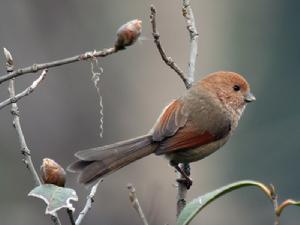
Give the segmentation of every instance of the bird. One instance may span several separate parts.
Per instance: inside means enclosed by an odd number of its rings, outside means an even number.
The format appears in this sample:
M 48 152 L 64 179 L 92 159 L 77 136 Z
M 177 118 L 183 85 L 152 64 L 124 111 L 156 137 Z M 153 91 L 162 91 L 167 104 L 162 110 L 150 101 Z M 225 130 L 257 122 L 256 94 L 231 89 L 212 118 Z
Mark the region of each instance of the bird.
M 86 185 L 90 185 L 106 175 L 110 174 L 135 161 L 151 154 L 159 155 L 163 155 L 169 160 L 170 164 L 183 173 L 178 165 L 181 163 L 191 163 L 202 159 L 213 153 L 224 145 L 232 135 L 238 125 L 238 122 L 247 104 L 256 100 L 255 96 L 251 93 L 249 84 L 243 76 L 237 73 L 228 71 L 219 71 L 207 75 L 198 81 L 193 83 L 191 87 L 180 97 L 170 102 L 163 110 L 161 114 L 152 128 L 146 135 L 108 145 L 80 151 L 75 153 L 76 161 L 69 165 L 68 171 L 78 173 L 78 182 Z

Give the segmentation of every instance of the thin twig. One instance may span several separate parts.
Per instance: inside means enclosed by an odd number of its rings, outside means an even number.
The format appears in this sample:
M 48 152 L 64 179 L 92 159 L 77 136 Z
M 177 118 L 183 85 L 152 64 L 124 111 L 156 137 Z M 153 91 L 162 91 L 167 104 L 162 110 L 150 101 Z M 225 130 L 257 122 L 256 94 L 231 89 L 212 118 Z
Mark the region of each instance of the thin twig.
M 152 4 L 151 7 L 150 21 L 152 25 L 152 34 L 154 39 L 154 43 L 155 43 L 164 62 L 177 73 L 184 83 L 186 88 L 190 88 L 191 84 L 187 78 L 186 77 L 184 73 L 179 67 L 173 60 L 172 58 L 167 56 L 165 51 L 162 46 L 160 42 L 160 36 L 157 30 L 156 25 L 156 10 L 154 6 Z
M 178 186 L 177 187 L 178 190 L 177 195 L 177 211 L 176 216 L 178 217 L 181 212 L 185 206 L 186 204 L 186 199 L 187 193 L 190 187 L 187 184 L 186 179 L 181 173 L 177 172 L 178 176 L 177 181 Z M 179 165 L 182 171 L 188 176 L 190 176 L 190 168 L 189 164 L 181 164 Z
M 115 47 L 111 47 L 111 48 L 100 50 L 102 51 L 91 51 L 71 57 L 59 60 L 38 64 L 34 64 L 31 66 L 23 68 L 18 69 L 14 71 L 10 71 L 6 74 L 0 76 L 0 84 L 6 81 L 19 76 L 30 73 L 35 73 L 41 70 L 59 66 L 85 60 L 97 57 L 105 57 L 112 54 L 117 52 L 122 49 L 117 48 Z
M 81 224 L 81 223 L 83 219 L 91 208 L 92 206 L 93 201 L 94 203 L 94 197 L 96 193 L 97 189 L 99 185 L 103 180 L 104 179 L 100 179 L 96 184 L 92 186 L 90 193 L 87 197 L 87 200 L 85 205 L 83 209 L 79 214 L 77 219 L 76 220 L 75 224 L 77 225 Z
M 23 160 L 29 170 L 30 171 L 33 178 L 36 186 L 41 185 L 42 183 L 39 177 L 37 172 L 34 167 L 33 162 L 32 164 L 31 154 L 26 142 L 22 129 L 20 121 L 20 114 L 16 102 L 12 103 L 11 113 L 13 116 L 13 125 L 17 132 L 18 137 L 21 148 L 21 152 L 24 156 Z M 5 55 L 7 60 L 6 65 L 7 72 L 9 73 L 13 72 L 13 60 L 11 55 L 8 50 L 4 48 Z M 15 91 L 15 83 L 14 79 L 11 79 L 9 83 L 8 91 L 9 91 L 10 98 L 12 99 L 16 98 Z
M 148 225 L 147 219 L 146 218 L 141 207 L 138 199 L 136 193 L 136 191 L 133 185 L 132 184 L 128 184 L 127 187 L 129 191 L 129 197 L 130 201 L 132 204 L 132 206 L 138 214 L 141 219 L 143 223 L 143 225 Z
M 38 79 L 35 80 L 30 86 L 20 93 L 14 96 L 7 99 L 0 103 L 0 109 L 1 109 L 13 103 L 15 103 L 22 98 L 32 93 L 35 89 L 41 82 L 45 77 L 47 72 L 47 69 L 44 69 Z
M 38 186 L 42 184 L 42 183 L 34 166 L 31 158 L 31 154 L 30 150 L 27 145 L 22 129 L 20 121 L 20 114 L 18 108 L 17 103 L 12 103 L 11 113 L 13 116 L 13 125 L 16 130 L 21 148 L 21 152 L 24 156 L 23 160 L 26 166 L 29 170 L 34 180 L 36 186 Z M 8 73 L 13 73 L 13 59 L 10 53 L 7 49 L 4 48 L 4 52 L 6 59 L 6 69 Z M 8 92 L 9 90 L 10 98 L 15 98 L 15 88 L 14 79 L 11 79 L 9 83 Z M 51 216 L 52 222 L 56 225 L 61 225 L 61 223 L 58 216 L 57 215 L 55 216 Z
M 183 15 L 186 19 L 187 29 L 190 35 L 190 53 L 188 67 L 188 80 L 191 84 L 194 80 L 194 76 L 196 61 L 197 56 L 198 52 L 198 36 L 199 36 L 196 28 L 195 21 L 192 9 L 189 0 L 182 0 L 183 7 L 182 10 Z
M 71 224 L 72 225 L 76 225 L 74 218 L 73 211 L 69 209 L 67 209 L 67 213 L 69 217 Z
M 274 221 L 274 225 L 280 225 L 280 216 L 281 215 L 277 214 L 278 204 L 278 194 L 276 192 L 274 185 L 271 184 L 270 186 L 272 201 L 274 209 L 274 213 L 275 217 Z
M 23 160 L 27 168 L 28 168 L 32 175 L 36 186 L 41 185 L 41 182 L 39 178 L 38 174 L 34 167 L 31 157 L 31 153 L 27 145 L 22 129 L 20 122 L 20 117 L 18 107 L 16 103 L 12 104 L 11 112 L 13 116 L 13 125 L 15 128 L 17 132 L 21 148 L 21 153 L 23 154 L 24 158 Z M 9 89 L 10 97 L 14 98 L 15 95 L 14 80 L 11 80 L 9 85 Z

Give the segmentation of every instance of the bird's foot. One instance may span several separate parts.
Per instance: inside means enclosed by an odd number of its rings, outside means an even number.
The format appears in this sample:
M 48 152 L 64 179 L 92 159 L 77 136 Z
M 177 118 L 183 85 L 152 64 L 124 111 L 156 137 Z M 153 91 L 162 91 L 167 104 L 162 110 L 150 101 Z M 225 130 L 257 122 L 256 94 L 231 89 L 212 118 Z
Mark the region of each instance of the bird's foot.
M 190 190 L 191 185 L 192 187 L 193 182 L 191 178 L 189 177 L 185 178 L 187 177 L 180 177 L 182 178 L 177 178 L 176 181 L 181 184 L 184 184 L 188 190 L 189 188 Z
M 191 178 L 189 177 L 190 173 L 190 168 L 189 164 L 183 164 L 183 166 L 182 167 L 177 164 L 175 164 L 173 163 L 174 168 L 181 174 L 181 177 L 177 179 L 177 182 L 185 185 L 187 189 L 191 189 L 189 188 L 191 187 L 193 182 Z

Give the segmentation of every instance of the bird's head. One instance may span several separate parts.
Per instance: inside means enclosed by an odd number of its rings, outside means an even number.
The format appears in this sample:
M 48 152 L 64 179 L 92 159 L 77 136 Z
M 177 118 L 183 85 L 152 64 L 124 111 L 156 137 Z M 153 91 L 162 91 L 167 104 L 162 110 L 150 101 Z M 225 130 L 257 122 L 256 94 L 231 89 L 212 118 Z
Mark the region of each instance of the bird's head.
M 216 96 L 228 110 L 236 112 L 240 116 L 245 108 L 246 104 L 252 102 L 256 100 L 255 96 L 250 92 L 250 87 L 248 83 L 245 78 L 237 73 L 224 71 L 221 71 L 210 74 L 200 81 L 201 85 L 208 88 L 209 92 Z

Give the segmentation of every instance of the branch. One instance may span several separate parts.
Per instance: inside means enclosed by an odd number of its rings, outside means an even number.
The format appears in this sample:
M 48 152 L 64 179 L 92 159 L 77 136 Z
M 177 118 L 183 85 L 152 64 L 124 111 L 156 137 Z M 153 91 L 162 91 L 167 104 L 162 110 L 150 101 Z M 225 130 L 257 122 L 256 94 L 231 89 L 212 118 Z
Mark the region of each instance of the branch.
M 189 0 L 182 0 L 183 6 L 182 11 L 184 18 L 185 16 L 187 27 L 187 29 L 190 35 L 190 53 L 188 67 L 188 79 L 191 84 L 194 80 L 194 76 L 196 61 L 197 56 L 198 52 L 198 36 L 199 36 L 196 28 L 195 21 L 192 9 Z
M 73 212 L 72 210 L 68 209 L 67 208 L 67 213 L 71 223 L 71 225 L 76 225 L 76 223 L 74 219 Z
M 83 209 L 79 214 L 77 219 L 76 220 L 75 224 L 78 225 L 80 225 L 83 219 L 91 208 L 92 206 L 93 201 L 94 203 L 94 197 L 96 193 L 97 189 L 99 185 L 103 180 L 104 179 L 100 179 L 91 189 L 91 191 L 89 195 L 87 196 L 87 200 L 85 205 Z
M 132 204 L 132 206 L 138 214 L 141 219 L 143 223 L 143 225 L 148 225 L 147 219 L 146 218 L 141 207 L 138 199 L 136 193 L 136 191 L 133 185 L 132 184 L 128 184 L 127 187 L 129 191 L 129 197 L 130 201 Z
M 186 88 L 188 89 L 191 87 L 191 83 L 189 81 L 186 77 L 184 73 L 179 67 L 172 59 L 172 58 L 167 56 L 160 42 L 160 36 L 157 30 L 156 25 L 156 10 L 154 6 L 152 4 L 151 7 L 150 21 L 152 25 L 152 34 L 154 39 L 154 43 L 155 43 L 160 54 L 164 62 L 177 73 L 184 83 Z
M 38 64 L 34 64 L 28 67 L 18 69 L 15 71 L 7 71 L 8 73 L 4 75 L 0 76 L 0 84 L 6 81 L 19 76 L 30 73 L 35 73 L 41 70 L 59 66 L 76 62 L 90 59 L 98 57 L 105 57 L 112 54 L 125 49 L 129 46 L 134 44 L 139 37 L 141 33 L 142 29 L 142 21 L 136 19 L 126 23 L 119 28 L 117 32 L 117 39 L 114 46 L 110 48 L 101 50 L 102 51 L 95 51 L 97 50 L 87 52 L 71 57 L 50 62 Z M 6 51 L 5 54 L 6 57 Z
M 33 178 L 36 186 L 41 185 L 42 183 L 35 169 L 31 159 L 31 154 L 26 142 L 22 129 L 20 121 L 20 116 L 18 107 L 15 101 L 14 103 L 12 103 L 11 113 L 13 116 L 13 125 L 17 132 L 18 137 L 21 148 L 21 152 L 24 156 L 23 160 L 29 170 L 30 171 Z M 4 50 L 7 62 L 6 65 L 7 72 L 12 73 L 13 71 L 13 60 L 8 50 L 4 48 Z M 15 92 L 15 88 L 14 79 L 11 79 L 9 83 L 8 92 L 9 90 L 10 99 L 15 99 L 16 97 Z
M 42 184 L 42 183 L 34 166 L 31 157 L 31 153 L 27 145 L 22 129 L 20 121 L 20 117 L 19 110 L 17 104 L 18 103 L 12 103 L 11 113 L 13 116 L 13 125 L 16 130 L 21 148 L 21 152 L 24 156 L 23 160 L 26 166 L 29 170 L 34 180 L 36 186 L 38 186 Z M 4 54 L 6 58 L 6 69 L 8 73 L 13 73 L 13 59 L 10 53 L 7 49 L 4 48 Z M 14 79 L 10 79 L 9 86 L 8 90 L 10 95 L 10 98 L 15 98 L 15 88 Z M 61 225 L 61 223 L 57 215 L 55 216 L 51 216 L 52 222 L 56 225 Z
M 280 225 L 280 214 L 277 213 L 278 205 L 278 194 L 276 192 L 274 185 L 271 184 L 270 187 L 271 193 L 272 203 L 274 208 L 274 212 L 275 216 L 274 225 Z
M 182 10 L 183 16 L 185 17 L 187 26 L 187 30 L 189 31 L 190 37 L 190 53 L 188 67 L 188 73 L 187 80 L 190 85 L 187 88 L 191 87 L 191 83 L 193 83 L 194 79 L 194 75 L 197 55 L 198 53 L 198 33 L 196 29 L 195 21 L 192 9 L 189 0 L 182 0 L 183 7 Z M 179 178 L 177 180 L 178 185 L 177 202 L 177 217 L 178 217 L 180 213 L 185 206 L 186 204 L 186 200 L 187 192 L 190 187 L 187 183 L 188 182 L 182 182 L 185 178 L 182 174 L 178 174 Z M 190 168 L 189 164 L 183 164 L 179 166 L 185 175 L 190 176 Z
M 13 103 L 15 103 L 22 98 L 32 93 L 35 89 L 41 82 L 45 77 L 47 72 L 47 69 L 44 69 L 38 79 L 35 80 L 30 86 L 20 93 L 14 96 L 7 99 L 0 103 L 0 110 L 5 107 Z
M 86 52 L 82 54 L 67 58 L 50 62 L 38 64 L 34 64 L 31 66 L 23 68 L 18 69 L 14 71 L 7 71 L 8 73 L 0 76 L 0 84 L 4 82 L 13 78 L 15 78 L 25 74 L 31 73 L 35 73 L 41 70 L 59 66 L 85 60 L 90 59 L 97 57 L 105 57 L 114 53 L 115 53 L 122 49 L 120 49 L 116 47 L 111 47 L 111 48 L 100 50 L 102 51 L 92 51 Z
M 182 176 L 184 175 L 182 174 L 177 171 L 178 176 L 177 181 L 178 187 L 177 185 L 178 190 L 177 195 L 177 212 L 176 214 L 177 218 L 185 206 L 186 204 L 186 199 L 187 193 L 190 187 L 187 183 L 186 177 Z M 190 168 L 189 164 L 182 164 L 178 166 L 180 167 L 180 169 L 188 176 L 190 176 Z

